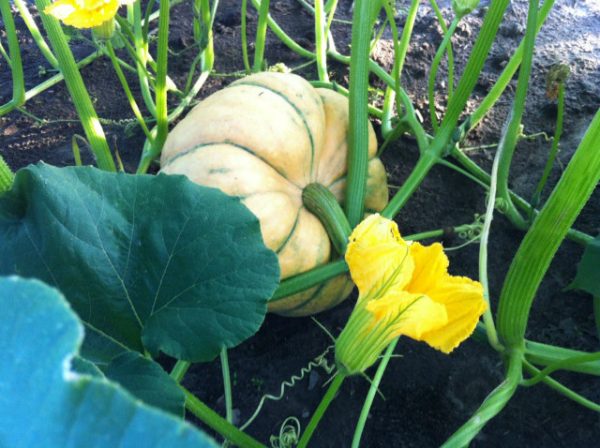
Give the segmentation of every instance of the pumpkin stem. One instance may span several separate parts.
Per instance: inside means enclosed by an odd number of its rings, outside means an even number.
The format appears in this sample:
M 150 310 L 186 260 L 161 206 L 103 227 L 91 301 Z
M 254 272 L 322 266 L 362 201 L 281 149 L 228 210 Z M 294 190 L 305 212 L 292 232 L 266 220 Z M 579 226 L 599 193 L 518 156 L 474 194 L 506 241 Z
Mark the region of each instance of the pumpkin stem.
M 311 183 L 304 188 L 302 195 L 303 204 L 310 212 L 317 216 L 325 228 L 334 247 L 340 255 L 345 253 L 349 235 L 351 232 L 351 227 L 345 214 L 337 200 L 330 190 L 321 184 L 317 183 Z

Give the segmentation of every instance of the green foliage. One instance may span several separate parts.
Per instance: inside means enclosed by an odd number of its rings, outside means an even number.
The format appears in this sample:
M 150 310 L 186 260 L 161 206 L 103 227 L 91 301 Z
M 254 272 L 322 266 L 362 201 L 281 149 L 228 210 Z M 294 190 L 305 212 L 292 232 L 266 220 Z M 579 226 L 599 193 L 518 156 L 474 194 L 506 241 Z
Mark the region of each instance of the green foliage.
M 175 380 L 168 375 L 157 363 L 135 352 L 126 352 L 112 360 L 105 372 L 107 378 L 119 384 L 139 399 L 148 404 L 164 410 L 182 418 L 184 417 L 184 407 L 185 397 Z
M 15 274 L 38 278 L 61 289 L 88 329 L 83 356 L 94 362 L 107 363 L 119 353 L 131 350 L 156 354 L 161 350 L 171 356 L 192 361 L 212 360 L 223 347 L 233 347 L 256 332 L 264 319 L 266 303 L 278 284 L 279 274 L 277 259 L 263 244 L 257 219 L 239 201 L 216 190 L 198 186 L 181 176 L 130 175 L 104 172 L 90 167 L 73 167 L 61 169 L 42 164 L 18 171 L 13 188 L 0 199 L 0 275 Z
M 588 293 L 595 297 L 600 297 L 600 235 L 587 244 L 581 260 L 578 266 L 575 278 L 569 286 L 570 289 L 577 289 Z
M 117 385 L 100 377 L 81 375 L 71 371 L 70 362 L 77 352 L 83 338 L 83 327 L 60 292 L 37 281 L 12 278 L 0 278 L 0 339 L 3 345 L 3 361 L 0 366 L 0 445 L 14 448 L 35 446 L 64 447 L 208 447 L 216 446 L 208 437 L 185 422 L 136 400 Z

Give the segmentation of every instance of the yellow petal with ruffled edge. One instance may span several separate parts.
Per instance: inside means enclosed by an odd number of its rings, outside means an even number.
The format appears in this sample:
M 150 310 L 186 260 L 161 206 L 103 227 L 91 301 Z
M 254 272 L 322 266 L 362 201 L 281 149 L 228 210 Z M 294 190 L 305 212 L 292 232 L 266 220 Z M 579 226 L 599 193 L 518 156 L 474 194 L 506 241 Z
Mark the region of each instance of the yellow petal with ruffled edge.
M 480 317 L 486 310 L 487 304 L 483 296 L 483 288 L 481 284 L 468 278 L 449 275 L 447 271 L 448 261 L 441 245 L 437 243 L 426 247 L 416 243 L 410 246 L 410 253 L 415 265 L 413 276 L 410 282 L 406 287 L 407 291 L 413 294 L 422 294 L 430 297 L 433 301 L 443 305 L 446 309 L 448 320 L 446 324 L 440 328 L 425 332 L 420 339 L 431 346 L 445 353 L 449 353 L 472 334 Z
M 445 325 L 448 320 L 446 308 L 441 304 L 437 303 L 427 296 L 420 294 L 414 294 L 404 291 L 395 291 L 379 299 L 368 301 L 366 305 L 367 311 L 371 312 L 375 320 L 382 326 L 386 328 L 386 338 L 388 343 L 399 336 L 404 335 L 416 340 L 422 340 L 424 335 Z
M 382 296 L 392 289 L 402 289 L 409 282 L 413 272 L 414 264 L 409 254 L 409 246 L 401 237 L 395 222 L 374 214 L 365 219 L 355 228 L 350 237 L 345 257 L 349 267 L 352 278 L 359 290 L 361 300 L 376 296 Z
M 79 28 L 92 28 L 98 26 L 111 19 L 115 16 L 120 5 L 120 0 L 57 0 L 46 8 L 44 12 L 55 17 L 63 22 L 67 25 Z

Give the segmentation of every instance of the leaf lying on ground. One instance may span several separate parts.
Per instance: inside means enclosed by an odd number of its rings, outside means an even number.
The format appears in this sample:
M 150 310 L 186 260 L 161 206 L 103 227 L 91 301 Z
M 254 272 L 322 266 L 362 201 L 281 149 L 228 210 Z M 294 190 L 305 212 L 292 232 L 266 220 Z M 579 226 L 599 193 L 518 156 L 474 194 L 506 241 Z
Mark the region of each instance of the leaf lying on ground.
M 3 349 L 0 376 L 0 445 L 14 448 L 37 446 L 60 447 L 175 447 L 216 447 L 210 438 L 184 421 L 136 400 L 119 386 L 101 377 L 81 375 L 72 371 L 70 365 L 83 339 L 83 328 L 61 293 L 37 281 L 12 277 L 0 279 L 0 337 Z
M 177 358 L 192 361 L 207 361 L 216 357 L 222 348 L 235 346 L 255 333 L 264 320 L 267 299 L 271 296 L 279 281 L 279 268 L 275 254 L 264 247 L 257 218 L 236 199 L 217 190 L 199 186 L 180 176 L 154 176 L 104 172 L 91 167 L 58 168 L 41 164 L 18 171 L 12 190 L 0 197 L 0 275 L 15 274 L 40 279 L 60 289 L 86 326 L 86 339 L 83 351 L 84 357 L 98 364 L 107 363 L 121 352 L 132 350 L 156 354 L 161 351 Z

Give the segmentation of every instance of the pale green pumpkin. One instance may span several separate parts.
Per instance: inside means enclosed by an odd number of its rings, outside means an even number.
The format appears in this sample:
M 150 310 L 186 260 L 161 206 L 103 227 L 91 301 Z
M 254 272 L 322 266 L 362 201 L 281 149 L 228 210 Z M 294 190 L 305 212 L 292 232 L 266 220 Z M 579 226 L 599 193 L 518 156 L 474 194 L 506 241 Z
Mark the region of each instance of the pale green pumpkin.
M 237 196 L 259 219 L 265 244 L 278 255 L 283 280 L 328 262 L 332 256 L 332 247 L 328 236 L 320 220 L 302 205 L 302 191 L 308 184 L 316 182 L 326 186 L 341 203 L 344 197 L 347 162 L 348 100 L 342 95 L 327 89 L 316 89 L 298 75 L 266 72 L 246 77 L 215 93 L 198 104 L 169 134 L 161 156 L 162 172 L 183 174 L 198 184 L 218 188 L 230 195 Z M 321 285 L 270 304 L 269 310 L 280 314 L 297 316 L 314 314 L 336 305 L 350 295 L 353 285 L 348 275 L 341 275 Z M 377 143 L 373 129 L 369 123 L 369 173 L 365 206 L 367 210 L 380 211 L 389 202 L 386 175 L 383 165 L 376 155 Z

